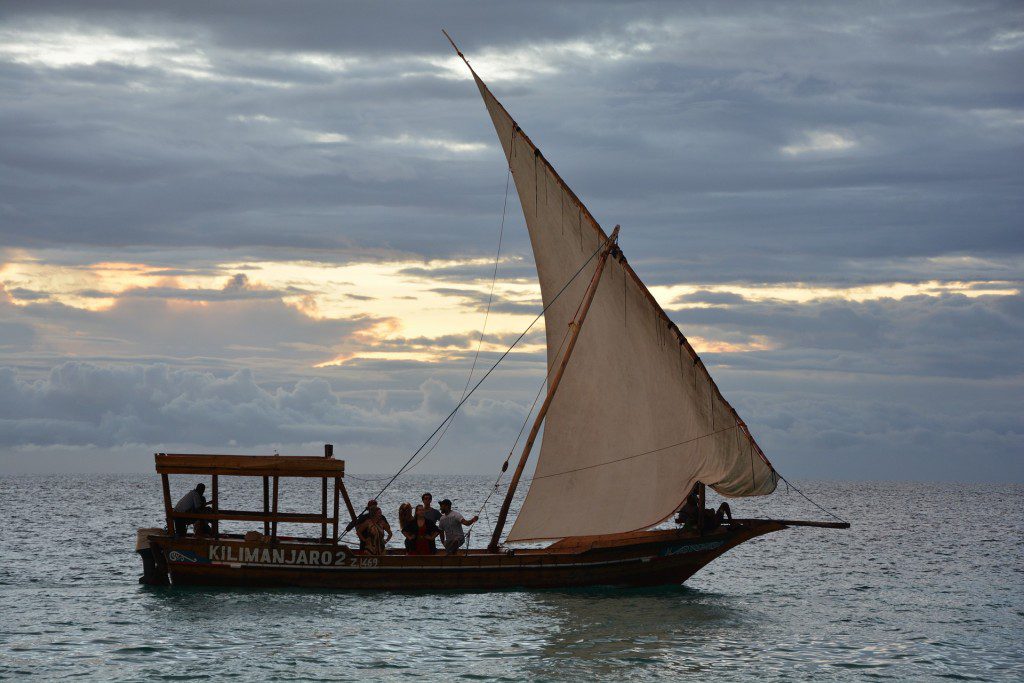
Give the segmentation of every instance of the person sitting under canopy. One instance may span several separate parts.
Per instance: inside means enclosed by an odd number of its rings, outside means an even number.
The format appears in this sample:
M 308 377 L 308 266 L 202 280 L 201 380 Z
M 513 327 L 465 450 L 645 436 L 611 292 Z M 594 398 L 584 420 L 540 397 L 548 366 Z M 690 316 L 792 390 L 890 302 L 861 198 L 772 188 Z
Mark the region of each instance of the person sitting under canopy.
M 194 489 L 185 494 L 174 507 L 174 513 L 199 513 L 210 512 L 204 494 L 206 485 L 200 482 Z M 209 533 L 209 526 L 205 520 L 199 520 L 183 518 L 174 518 L 174 533 L 179 536 L 186 535 L 189 524 L 193 524 L 197 535 L 203 535 Z

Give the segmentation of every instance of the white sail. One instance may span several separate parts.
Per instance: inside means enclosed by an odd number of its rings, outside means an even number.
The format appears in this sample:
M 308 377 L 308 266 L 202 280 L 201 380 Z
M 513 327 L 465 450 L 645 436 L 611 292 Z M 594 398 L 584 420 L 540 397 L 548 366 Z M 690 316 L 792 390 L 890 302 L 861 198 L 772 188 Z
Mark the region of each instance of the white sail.
M 542 447 L 529 491 L 507 541 L 518 541 L 626 532 L 654 526 L 674 513 L 697 480 L 730 497 L 770 494 L 775 489 L 778 477 L 735 411 L 721 395 L 702 362 L 620 254 L 608 260 L 587 319 L 546 418 Z M 509 163 L 527 223 L 545 306 L 551 303 L 563 286 L 608 238 L 602 229 L 474 72 L 473 74 Z M 545 313 L 549 369 L 558 362 L 566 333 L 597 264 L 595 258 Z

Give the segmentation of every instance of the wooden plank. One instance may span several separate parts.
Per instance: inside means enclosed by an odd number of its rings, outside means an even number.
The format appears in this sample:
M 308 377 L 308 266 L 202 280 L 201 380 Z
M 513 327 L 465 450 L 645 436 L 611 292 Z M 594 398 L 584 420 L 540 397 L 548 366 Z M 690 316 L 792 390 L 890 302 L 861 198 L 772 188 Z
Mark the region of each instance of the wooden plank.
M 851 525 L 847 522 L 810 521 L 800 520 L 770 520 L 788 526 L 818 527 L 823 528 L 849 529 Z
M 180 513 L 172 511 L 171 515 L 175 518 L 193 519 L 244 521 L 285 522 L 321 524 L 332 523 L 332 518 L 325 515 L 313 513 L 300 513 L 282 512 L 265 514 L 258 511 L 226 510 L 221 510 L 215 513 L 200 513 L 194 512 Z
M 298 456 L 226 455 L 198 454 L 155 454 L 156 472 L 163 474 L 185 474 L 239 476 L 255 476 L 324 477 L 344 476 L 344 461 L 330 458 Z
M 173 516 L 174 516 L 169 485 L 169 478 L 167 474 L 161 475 L 163 496 L 168 532 L 172 537 L 175 533 L 175 529 L 173 523 Z

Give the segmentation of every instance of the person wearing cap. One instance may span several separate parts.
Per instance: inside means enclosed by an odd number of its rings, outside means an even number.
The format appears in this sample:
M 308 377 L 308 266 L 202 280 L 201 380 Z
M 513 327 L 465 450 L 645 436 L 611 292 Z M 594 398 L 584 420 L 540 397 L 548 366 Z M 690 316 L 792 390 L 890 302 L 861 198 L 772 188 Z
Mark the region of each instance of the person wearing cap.
M 441 515 L 438 525 L 441 532 L 442 543 L 447 553 L 452 554 L 465 543 L 465 535 L 462 527 L 474 524 L 480 518 L 476 516 L 467 521 L 462 514 L 452 509 L 452 502 L 446 499 L 440 502 Z
M 436 526 L 442 514 L 438 509 L 431 507 L 432 498 L 432 494 L 426 491 L 421 498 L 424 510 L 424 518 Z
M 204 495 L 205 489 L 205 484 L 199 483 L 195 488 L 182 497 L 174 507 L 174 512 L 179 513 L 199 513 L 206 512 L 207 502 Z M 175 535 L 183 536 L 187 534 L 188 525 L 193 524 L 196 528 L 197 533 L 206 526 L 204 522 L 198 521 L 194 519 L 180 518 L 174 518 Z

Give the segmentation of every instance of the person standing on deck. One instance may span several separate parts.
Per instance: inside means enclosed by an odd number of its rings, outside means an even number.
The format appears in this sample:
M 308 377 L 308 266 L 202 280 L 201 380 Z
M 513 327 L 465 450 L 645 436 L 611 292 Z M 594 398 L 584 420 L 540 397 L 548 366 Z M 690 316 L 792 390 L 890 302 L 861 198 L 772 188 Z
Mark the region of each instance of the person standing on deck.
M 415 510 L 415 514 L 413 528 L 413 549 L 409 554 L 422 555 L 432 555 L 436 553 L 435 539 L 438 537 L 439 531 L 435 524 L 425 517 L 425 509 L 423 505 L 418 505 Z
M 416 524 L 412 507 L 410 503 L 406 502 L 401 504 L 398 512 L 399 528 L 404 538 L 404 544 L 406 552 L 411 552 L 415 550 L 415 546 Z
M 460 512 L 452 510 L 452 502 L 446 499 L 440 502 L 440 510 L 442 514 L 438 523 L 441 534 L 441 541 L 447 553 L 452 554 L 465 543 L 465 535 L 461 526 L 470 526 L 478 520 L 478 515 L 467 521 Z
M 181 513 L 199 513 L 204 512 L 207 504 L 204 494 L 205 490 L 205 484 L 199 483 L 194 489 L 190 491 L 178 501 L 174 508 L 174 512 Z M 183 536 L 187 534 L 188 525 L 193 524 L 200 525 L 197 521 L 192 519 L 178 518 L 174 518 L 175 535 Z
M 432 498 L 432 494 L 426 491 L 421 498 L 424 510 L 424 517 L 433 524 L 436 525 L 440 519 L 442 513 L 437 509 L 431 507 Z
M 372 514 L 363 521 L 356 529 L 360 542 L 360 548 L 371 555 L 381 555 L 385 553 L 386 544 L 392 537 L 392 531 L 380 508 L 375 506 Z

